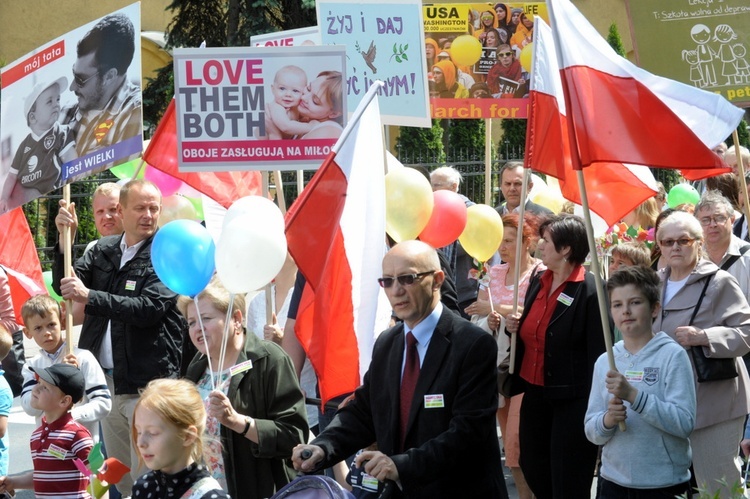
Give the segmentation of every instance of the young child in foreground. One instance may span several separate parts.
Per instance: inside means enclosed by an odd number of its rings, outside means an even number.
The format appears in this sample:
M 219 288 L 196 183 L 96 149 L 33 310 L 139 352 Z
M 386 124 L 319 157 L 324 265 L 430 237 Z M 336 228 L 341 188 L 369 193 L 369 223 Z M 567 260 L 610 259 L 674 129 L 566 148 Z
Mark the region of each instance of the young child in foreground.
M 660 281 L 655 271 L 646 267 L 634 266 L 616 270 L 607 283 L 611 316 L 624 337 L 613 346 L 617 371 L 609 370 L 606 352 L 596 362 L 585 422 L 585 434 L 592 443 L 602 446 L 599 498 L 627 498 L 637 491 L 640 497 L 672 497 L 689 492 L 691 453 L 689 440 L 695 421 L 696 397 L 691 365 L 686 350 L 663 332 L 652 333 L 652 321 L 660 311 L 659 297 Z M 617 425 L 626 421 L 627 431 L 620 431 Z
M 87 488 L 89 481 L 78 469 L 74 463 L 75 458 L 86 463 L 93 444 L 89 431 L 83 426 L 75 421 L 69 411 L 84 395 L 85 381 L 82 373 L 78 368 L 69 364 L 56 364 L 46 368 L 32 368 L 39 378 L 33 390 L 32 404 L 34 408 L 43 412 L 42 424 L 31 434 L 30 447 L 34 469 L 15 475 L 0 477 L 0 493 L 8 493 L 12 495 L 19 489 L 34 489 L 36 497 L 75 498 L 90 498 Z
M 40 424 L 41 411 L 34 408 L 32 391 L 37 384 L 37 378 L 32 370 L 48 367 L 54 364 L 63 363 L 74 365 L 80 369 L 85 381 L 85 391 L 81 403 L 74 406 L 71 411 L 72 418 L 82 424 L 89 430 L 95 443 L 99 441 L 99 421 L 110 413 L 112 401 L 104 373 L 99 363 L 90 351 L 74 347 L 71 354 L 65 355 L 65 341 L 62 335 L 62 310 L 57 301 L 47 295 L 37 295 L 26 301 L 21 311 L 25 326 L 24 333 L 27 338 L 33 339 L 40 348 L 39 353 L 27 361 L 22 370 L 24 381 L 21 396 L 22 407 L 26 413 L 37 418 L 37 424 Z
M 139 464 L 144 463 L 151 471 L 140 477 L 134 484 L 132 497 L 201 499 L 230 498 L 203 464 L 203 438 L 206 422 L 206 414 L 203 402 L 195 385 L 191 381 L 172 379 L 158 379 L 150 382 L 142 393 L 135 410 L 131 437 L 139 458 Z

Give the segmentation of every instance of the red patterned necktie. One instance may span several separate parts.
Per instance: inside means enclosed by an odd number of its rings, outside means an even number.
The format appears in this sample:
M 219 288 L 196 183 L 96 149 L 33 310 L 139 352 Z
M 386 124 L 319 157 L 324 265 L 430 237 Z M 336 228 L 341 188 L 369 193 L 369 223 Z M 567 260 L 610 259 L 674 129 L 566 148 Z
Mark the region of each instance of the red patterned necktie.
M 406 336 L 406 358 L 401 385 L 400 398 L 400 439 L 402 451 L 404 446 L 409 415 L 420 370 L 419 355 L 417 349 L 417 341 L 412 332 L 408 332 Z

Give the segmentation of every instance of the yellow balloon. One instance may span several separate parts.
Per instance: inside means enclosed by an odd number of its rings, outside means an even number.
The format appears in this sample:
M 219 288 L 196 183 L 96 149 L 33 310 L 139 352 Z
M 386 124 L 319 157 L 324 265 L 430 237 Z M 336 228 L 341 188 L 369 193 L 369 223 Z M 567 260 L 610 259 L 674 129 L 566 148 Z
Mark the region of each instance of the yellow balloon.
M 498 249 L 503 237 L 503 226 L 501 217 L 495 209 L 487 205 L 476 204 L 467 208 L 467 221 L 465 229 L 459 238 L 459 241 L 467 253 L 480 262 L 485 262 L 491 258 Z
M 385 178 L 386 212 L 386 231 L 397 243 L 406 240 L 416 239 L 428 223 L 433 210 L 434 198 L 430 182 L 420 173 L 416 170 L 411 168 L 401 168 L 390 171 Z
M 520 54 L 519 61 L 523 69 L 527 72 L 531 72 L 532 59 L 533 51 L 533 42 L 531 42 L 522 49 Z
M 454 39 L 450 47 L 450 52 L 451 60 L 458 66 L 471 66 L 478 62 L 482 54 L 482 49 L 481 42 L 476 38 L 470 35 L 461 35 Z
M 159 227 L 162 227 L 166 224 L 174 220 L 186 219 L 189 220 L 196 220 L 197 216 L 195 208 L 189 200 L 183 196 L 175 193 L 174 195 L 162 198 L 162 208 L 158 223 Z
M 566 200 L 550 190 L 543 190 L 536 194 L 531 200 L 535 203 L 548 208 L 556 214 L 560 212 L 565 201 Z

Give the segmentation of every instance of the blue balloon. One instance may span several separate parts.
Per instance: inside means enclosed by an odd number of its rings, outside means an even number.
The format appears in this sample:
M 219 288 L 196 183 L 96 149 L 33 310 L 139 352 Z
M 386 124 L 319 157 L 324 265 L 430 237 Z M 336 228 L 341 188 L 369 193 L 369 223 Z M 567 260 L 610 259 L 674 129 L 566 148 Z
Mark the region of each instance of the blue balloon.
M 215 269 L 215 244 L 207 229 L 197 222 L 189 220 L 176 220 L 166 224 L 158 230 L 152 242 L 151 253 L 152 264 L 157 275 L 168 288 L 179 294 L 193 297 L 202 291 L 210 281 Z

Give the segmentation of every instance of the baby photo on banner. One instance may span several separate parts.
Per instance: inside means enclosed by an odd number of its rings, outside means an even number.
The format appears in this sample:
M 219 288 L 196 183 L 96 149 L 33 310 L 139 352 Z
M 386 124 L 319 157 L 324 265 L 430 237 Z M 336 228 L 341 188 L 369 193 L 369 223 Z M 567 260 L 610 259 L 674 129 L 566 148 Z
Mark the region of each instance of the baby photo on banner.
M 303 46 L 296 47 L 175 49 L 174 54 L 174 72 L 180 171 L 277 170 L 317 169 L 343 131 L 347 114 L 345 91 L 346 83 L 344 47 L 325 47 Z

